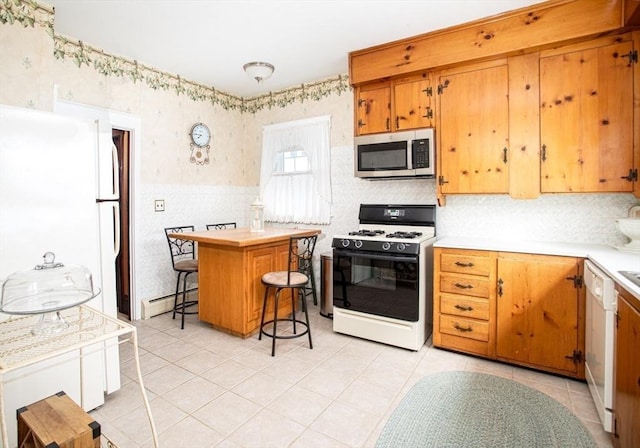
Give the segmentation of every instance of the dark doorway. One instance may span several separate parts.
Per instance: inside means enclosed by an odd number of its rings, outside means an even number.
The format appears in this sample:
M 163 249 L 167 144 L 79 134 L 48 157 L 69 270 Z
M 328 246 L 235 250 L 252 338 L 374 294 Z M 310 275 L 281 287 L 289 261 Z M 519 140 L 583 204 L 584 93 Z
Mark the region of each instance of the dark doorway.
M 129 191 L 130 181 L 130 132 L 117 129 L 112 129 L 112 135 L 113 141 L 117 149 L 120 172 L 119 180 L 120 194 L 119 206 L 120 210 L 120 252 L 116 259 L 116 281 L 118 312 L 127 316 L 131 321 L 131 307 L 130 256 L 129 235 L 130 209 L 129 211 L 130 197 Z

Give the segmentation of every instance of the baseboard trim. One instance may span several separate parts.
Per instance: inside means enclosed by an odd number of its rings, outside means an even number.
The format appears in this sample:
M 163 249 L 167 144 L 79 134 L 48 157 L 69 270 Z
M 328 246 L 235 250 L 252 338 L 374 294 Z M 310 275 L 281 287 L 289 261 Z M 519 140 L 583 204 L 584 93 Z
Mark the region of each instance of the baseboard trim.
M 174 295 L 164 297 L 146 300 L 142 300 L 142 319 L 146 320 L 152 317 L 172 311 L 174 302 Z M 187 300 L 197 300 L 197 289 L 187 291 Z

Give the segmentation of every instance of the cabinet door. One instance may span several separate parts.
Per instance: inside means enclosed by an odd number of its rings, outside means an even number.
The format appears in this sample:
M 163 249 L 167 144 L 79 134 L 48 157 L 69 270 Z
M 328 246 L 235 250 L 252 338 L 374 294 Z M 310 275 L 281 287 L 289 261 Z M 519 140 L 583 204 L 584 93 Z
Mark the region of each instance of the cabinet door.
M 391 115 L 390 108 L 391 104 L 390 93 L 390 86 L 387 84 L 384 85 L 366 86 L 359 87 L 356 92 L 356 133 L 360 135 L 383 132 L 389 132 L 391 129 Z
M 438 89 L 439 105 L 438 112 L 440 143 L 439 187 L 442 194 L 453 193 L 505 193 L 509 192 L 508 135 L 508 69 L 505 61 L 502 65 L 478 68 L 474 70 L 468 68 L 463 72 L 444 72 L 439 76 Z
M 630 173 L 633 167 L 633 66 L 629 56 L 633 49 L 632 42 L 623 42 L 592 48 L 587 48 L 540 58 L 541 182 L 541 192 L 632 192 L 633 188 Z M 629 175 L 629 180 L 623 178 Z
M 394 84 L 395 130 L 403 130 L 428 127 L 432 127 L 433 110 L 431 106 L 432 91 L 430 81 L 425 74 L 425 78 L 409 82 L 402 82 Z
M 583 376 L 583 364 L 582 357 L 584 341 L 579 332 L 583 319 L 579 318 L 584 312 L 584 288 L 578 288 L 573 280 L 581 278 L 581 264 L 579 259 L 567 257 L 501 253 L 498 259 L 497 336 L 496 354 L 499 358 L 574 376 Z
M 640 447 L 640 429 L 638 425 L 640 420 L 640 313 L 625 300 L 635 300 L 630 297 L 624 300 L 624 292 L 618 297 L 618 318 L 616 334 L 615 369 L 614 414 L 615 418 L 614 429 L 614 440 L 617 447 Z
M 262 311 L 265 288 L 261 282 L 262 275 L 268 272 L 287 270 L 288 257 L 288 241 L 279 245 L 250 250 L 247 252 L 249 272 L 247 278 L 251 282 L 249 290 L 247 292 L 247 319 L 248 331 L 259 327 Z M 283 317 L 290 313 L 291 307 L 290 294 L 289 290 L 285 290 L 280 294 L 279 309 L 279 316 Z M 273 294 L 271 294 L 267 306 L 267 315 L 265 320 L 269 320 L 273 318 Z

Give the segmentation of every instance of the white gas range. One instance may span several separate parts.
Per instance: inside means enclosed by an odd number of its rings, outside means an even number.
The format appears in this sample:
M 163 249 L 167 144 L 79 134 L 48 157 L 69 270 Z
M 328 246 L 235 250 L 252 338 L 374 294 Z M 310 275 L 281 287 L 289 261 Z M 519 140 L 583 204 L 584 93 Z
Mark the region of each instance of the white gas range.
M 412 350 L 419 350 L 432 331 L 433 245 L 435 239 L 435 205 L 394 205 L 362 204 L 360 209 L 358 230 L 345 235 L 336 235 L 333 239 L 333 327 L 334 331 Z

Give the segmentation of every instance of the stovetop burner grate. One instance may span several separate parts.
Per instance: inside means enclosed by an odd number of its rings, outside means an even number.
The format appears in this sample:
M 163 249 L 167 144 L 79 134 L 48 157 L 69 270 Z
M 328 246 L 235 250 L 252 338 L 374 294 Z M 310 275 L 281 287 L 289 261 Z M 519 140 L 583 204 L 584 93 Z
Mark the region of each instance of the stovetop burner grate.
M 366 236 L 373 237 L 381 235 L 382 235 L 386 232 L 383 230 L 375 230 L 361 229 L 361 230 L 349 232 L 349 235 L 354 236 Z
M 396 231 L 396 232 L 389 234 L 386 235 L 387 238 L 398 238 L 413 239 L 422 236 L 422 232 L 410 232 Z

